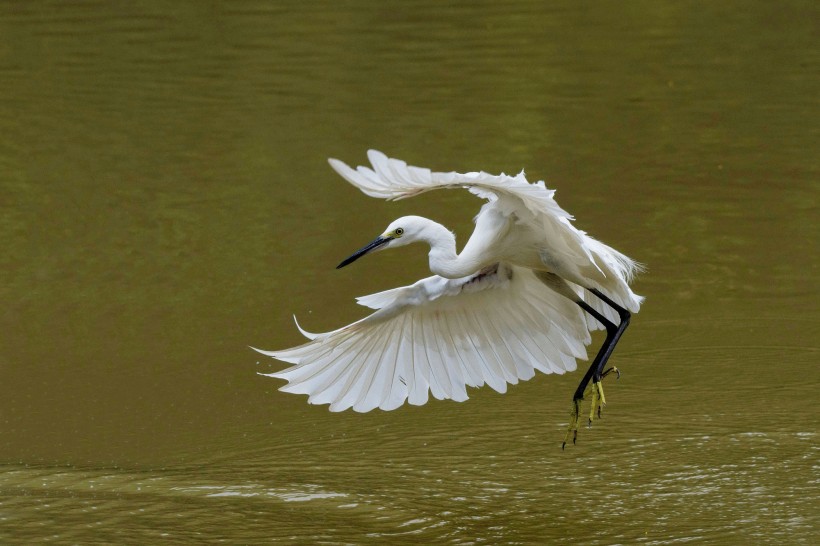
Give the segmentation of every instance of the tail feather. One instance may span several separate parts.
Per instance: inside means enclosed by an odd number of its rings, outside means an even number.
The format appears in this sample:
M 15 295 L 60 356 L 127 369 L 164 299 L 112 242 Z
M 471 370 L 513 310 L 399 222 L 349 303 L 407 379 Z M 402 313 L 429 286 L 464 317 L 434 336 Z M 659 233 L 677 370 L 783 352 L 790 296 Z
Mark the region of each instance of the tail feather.
M 599 288 L 618 304 L 634 313 L 639 311 L 644 298 L 634 293 L 629 285 L 637 275 L 647 270 L 645 265 L 630 258 L 624 254 L 601 242 L 587 236 L 586 242 L 595 258 L 597 265 L 605 275 L 605 279 L 601 282 Z M 598 299 L 590 295 L 586 297 Z

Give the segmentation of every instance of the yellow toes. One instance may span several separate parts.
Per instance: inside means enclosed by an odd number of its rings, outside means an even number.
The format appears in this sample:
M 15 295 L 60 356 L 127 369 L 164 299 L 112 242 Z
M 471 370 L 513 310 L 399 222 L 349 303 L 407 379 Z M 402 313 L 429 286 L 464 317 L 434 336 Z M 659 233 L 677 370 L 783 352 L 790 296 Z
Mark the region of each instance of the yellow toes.
M 590 426 L 596 417 L 600 419 L 602 414 L 602 410 L 606 403 L 602 382 L 602 379 L 614 371 L 620 377 L 620 372 L 616 367 L 611 367 L 602 373 L 599 381 L 593 381 L 588 384 L 584 392 L 583 398 L 573 401 L 570 413 L 570 420 L 562 446 L 562 450 L 566 445 L 572 435 L 573 445 L 577 439 L 577 431 L 580 418 L 580 403 L 589 396 L 591 400 L 591 404 L 588 421 L 588 426 Z
M 602 382 L 593 382 L 591 388 L 592 394 L 590 411 L 588 424 L 591 425 L 592 422 L 596 417 L 600 419 L 603 406 L 607 405 L 603 389 Z
M 601 374 L 601 380 L 597 381 L 591 381 L 584 391 L 584 397 L 579 400 L 572 400 L 572 408 L 569 413 L 569 426 L 567 426 L 567 432 L 564 436 L 564 442 L 561 446 L 561 450 L 565 448 L 571 436 L 573 445 L 578 438 L 578 423 L 581 417 L 581 402 L 590 398 L 589 419 L 586 426 L 591 426 L 597 414 L 599 420 L 601 417 L 601 412 L 606 404 L 606 396 L 604 396 L 604 391 L 603 378 L 614 371 L 620 378 L 621 372 L 613 366 Z
M 598 381 L 600 382 L 596 383 L 599 397 L 600 405 L 601 406 L 605 406 L 606 404 L 606 400 L 604 394 L 602 381 Z
M 596 411 L 598 407 L 600 399 L 600 394 L 602 391 L 598 388 L 599 383 L 592 383 L 592 397 L 590 409 L 589 420 L 588 424 L 591 425 L 592 421 L 594 420 Z
M 576 442 L 578 425 L 580 414 L 580 401 L 574 399 L 570 413 L 570 420 L 561 449 L 564 449 L 571 435 L 573 444 Z

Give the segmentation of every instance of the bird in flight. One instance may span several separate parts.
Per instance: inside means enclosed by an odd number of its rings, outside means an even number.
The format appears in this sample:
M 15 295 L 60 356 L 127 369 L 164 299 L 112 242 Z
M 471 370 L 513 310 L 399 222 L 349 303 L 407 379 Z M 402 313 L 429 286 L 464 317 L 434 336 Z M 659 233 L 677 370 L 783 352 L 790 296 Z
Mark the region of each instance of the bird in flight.
M 376 310 L 371 315 L 334 331 L 315 334 L 296 327 L 310 341 L 294 348 L 274 351 L 254 350 L 293 365 L 267 376 L 287 380 L 281 391 L 308 395 L 310 404 L 329 404 L 331 411 L 393 410 L 404 404 L 423 405 L 430 397 L 463 401 L 468 398 L 466 387 L 488 386 L 503 394 L 508 385 L 532 378 L 537 370 L 547 374 L 576 370 L 576 359 L 587 359 L 586 346 L 591 343 L 590 331 L 605 329 L 606 339 L 574 392 L 564 447 L 571 436 L 575 444 L 583 399 L 591 397 L 589 425 L 606 404 L 601 380 L 617 368 L 604 368 L 613 350 L 643 300 L 628 285 L 643 266 L 571 225 L 574 218 L 560 207 L 542 181 L 530 184 L 522 173 L 512 176 L 473 172 L 432 172 L 370 150 L 367 154 L 372 166 L 354 169 L 334 158 L 328 162 L 342 177 L 369 196 L 390 200 L 402 199 L 440 188 L 464 188 L 486 201 L 475 218 L 475 230 L 459 254 L 453 233 L 442 225 L 420 216 L 405 216 L 390 223 L 381 235 L 337 265 L 339 269 L 370 253 L 417 242 L 428 243 L 430 276 L 413 284 L 358 298 L 358 303 Z

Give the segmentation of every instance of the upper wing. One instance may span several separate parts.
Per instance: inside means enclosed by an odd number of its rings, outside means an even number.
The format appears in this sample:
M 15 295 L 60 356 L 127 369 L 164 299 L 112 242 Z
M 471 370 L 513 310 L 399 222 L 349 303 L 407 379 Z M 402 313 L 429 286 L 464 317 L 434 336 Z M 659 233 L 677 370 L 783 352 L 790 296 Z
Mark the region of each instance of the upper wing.
M 309 403 L 330 405 L 331 412 L 351 408 L 363 412 L 379 407 L 384 410 L 395 409 L 407 401 L 418 406 L 427 402 L 429 391 L 437 399 L 467 400 L 466 386 L 479 387 L 486 383 L 499 392 L 506 392 L 506 384 L 531 379 L 536 368 L 546 374 L 575 370 L 575 358 L 586 358 L 585 345 L 591 341 L 580 308 L 570 301 L 547 288 L 527 269 L 498 264 L 469 277 L 453 280 L 432 276 L 408 286 L 360 298 L 360 303 L 379 309 L 366 318 L 329 333 L 309 334 L 310 342 L 288 350 L 259 352 L 295 365 L 281 371 L 265 375 L 288 380 L 282 391 L 309 395 Z
M 401 160 L 389 158 L 378 150 L 369 150 L 367 154 L 373 168 L 361 166 L 354 170 L 342 161 L 331 158 L 328 162 L 342 177 L 368 195 L 372 197 L 394 200 L 410 197 L 430 190 L 442 188 L 465 188 L 482 198 L 493 200 L 499 197 L 513 199 L 535 214 L 548 214 L 558 218 L 572 219 L 571 215 L 562 209 L 553 198 L 555 191 L 546 189 L 543 180 L 532 184 L 527 181 L 523 172 L 514 177 L 503 174 L 493 175 L 483 172 L 470 172 L 465 174 L 454 172 L 434 172 L 429 169 L 411 166 Z

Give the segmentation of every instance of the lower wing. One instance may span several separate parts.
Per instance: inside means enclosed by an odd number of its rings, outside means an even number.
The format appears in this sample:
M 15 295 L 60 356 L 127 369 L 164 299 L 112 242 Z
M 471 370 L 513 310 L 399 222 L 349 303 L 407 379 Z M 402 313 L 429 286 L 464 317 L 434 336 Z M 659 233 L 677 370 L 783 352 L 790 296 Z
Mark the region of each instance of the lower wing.
M 487 384 L 499 392 L 505 392 L 507 385 L 532 378 L 535 370 L 559 374 L 576 369 L 575 358 L 586 359 L 585 345 L 591 341 L 581 310 L 576 304 L 546 287 L 529 270 L 497 263 L 472 276 L 453 280 L 433 275 L 408 286 L 360 298 L 359 302 L 378 310 L 367 317 L 335 331 L 319 334 L 303 333 L 312 340 L 301 346 L 279 351 L 256 351 L 294 365 L 281 371 L 262 375 L 288 380 L 282 391 L 308 395 L 311 404 L 330 404 L 330 411 L 342 411 L 351 407 L 356 411 L 365 412 L 378 408 L 392 410 L 407 402 L 416 405 L 427 403 L 430 394 L 437 399 L 467 400 L 466 386 L 479 387 Z

